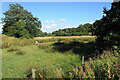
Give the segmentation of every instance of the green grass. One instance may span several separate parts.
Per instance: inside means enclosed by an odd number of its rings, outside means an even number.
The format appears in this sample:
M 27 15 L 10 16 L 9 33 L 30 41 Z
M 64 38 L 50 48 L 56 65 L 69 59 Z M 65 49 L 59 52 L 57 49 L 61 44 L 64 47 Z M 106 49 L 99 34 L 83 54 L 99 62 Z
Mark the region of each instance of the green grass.
M 2 70 L 2 77 L 5 78 L 19 78 L 24 76 L 25 78 L 27 74 L 30 70 L 31 69 L 33 68 L 38 69 L 44 68 L 46 66 L 51 67 L 49 66 L 54 66 L 54 64 L 66 64 L 63 66 L 64 65 L 59 65 L 63 68 L 62 69 L 66 68 L 70 69 L 72 65 L 74 65 L 79 64 L 79 66 L 81 62 L 79 58 L 79 55 L 63 54 L 56 52 L 55 53 L 47 52 L 43 49 L 39 49 L 37 46 L 33 45 L 29 46 L 21 47 L 18 47 L 18 48 L 26 53 L 23 55 L 17 55 L 15 51 L 13 52 L 9 52 L 5 49 L 3 49 L 2 54 L 2 64 L 3 62 L 2 67 L 3 67 Z
M 87 52 L 82 51 L 85 50 L 89 50 L 85 48 L 90 48 L 91 46 L 90 44 L 90 47 L 86 47 L 88 44 L 85 43 L 93 42 L 94 42 L 95 38 L 76 38 L 72 39 L 65 38 L 67 39 L 63 39 L 60 41 L 66 44 L 62 45 L 63 46 L 57 45 L 57 46 L 57 50 L 56 47 L 55 49 L 56 45 L 52 45 L 59 42 L 59 37 L 58 39 L 38 40 L 39 43 L 40 41 L 39 45 L 34 45 L 35 40 L 33 39 L 12 39 L 8 37 L 4 36 L 3 37 L 2 55 L 2 77 L 5 78 L 14 78 L 27 77 L 27 74 L 31 72 L 31 69 L 36 69 L 36 77 L 39 77 L 38 73 L 40 73 L 43 77 L 50 78 L 59 78 L 66 77 L 66 78 L 70 75 L 67 73 L 72 70 L 72 66 L 79 65 L 77 66 L 81 66 L 81 55 L 85 55 Z M 75 43 L 76 41 L 84 44 L 84 46 L 79 46 L 75 44 L 73 45 L 74 41 Z M 63 50 L 65 49 L 67 50 L 63 52 L 59 50 L 59 48 Z M 75 55 L 75 50 L 80 52 L 78 53 L 80 54 L 76 54 Z M 64 49 L 62 48 L 60 48 L 64 46 Z M 9 42 L 5 41 L 8 40 L 9 40 Z M 59 66 L 57 65 L 58 63 L 59 65 Z M 79 48 L 82 47 L 81 49 Z M 71 48 L 69 49 L 66 48 Z M 80 51 L 78 50 L 81 50 L 81 52 Z M 49 68 L 44 68 L 47 67 Z M 84 41 L 85 39 L 85 42 Z M 73 47 L 70 47 L 71 46 Z

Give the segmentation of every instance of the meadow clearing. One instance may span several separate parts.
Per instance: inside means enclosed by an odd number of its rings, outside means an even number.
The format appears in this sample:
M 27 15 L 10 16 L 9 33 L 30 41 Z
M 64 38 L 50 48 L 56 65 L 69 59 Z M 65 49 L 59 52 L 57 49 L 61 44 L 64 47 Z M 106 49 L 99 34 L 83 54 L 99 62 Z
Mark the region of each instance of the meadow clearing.
M 67 4 L 60 3 L 63 7 L 60 5 L 53 4 L 40 5 L 42 3 L 37 4 L 31 3 L 35 6 L 28 6 L 29 8 L 27 11 L 27 4 L 19 4 L 19 2 L 15 4 L 9 4 L 9 8 L 5 6 L 9 3 L 4 3 L 6 4 L 2 6 L 8 11 L 3 11 L 4 16 L 1 20 L 3 27 L 1 30 L 2 34 L 0 36 L 2 43 L 0 43 L 0 49 L 2 56 L 2 78 L 6 80 L 5 78 L 14 80 L 14 78 L 33 78 L 34 80 L 38 78 L 45 80 L 51 78 L 58 78 L 62 79 L 66 78 L 79 79 L 88 78 L 86 79 L 105 80 L 109 79 L 116 80 L 120 80 L 120 22 L 120 2 L 114 2 L 108 4 L 100 3 L 101 7 L 96 3 L 94 8 L 93 5 L 94 4 L 82 3 L 86 5 L 82 7 L 81 3 Z M 33 15 L 32 13 L 35 8 L 38 11 Z M 109 11 L 107 6 L 111 4 L 111 8 Z M 48 9 L 52 9 L 52 14 L 50 10 L 48 15 Z M 90 18 L 84 13 L 89 13 Z M 87 10 L 88 5 L 92 5 Z M 62 15 L 64 19 L 61 19 L 60 15 Z M 101 14 L 102 9 L 103 11 L 103 17 Z M 95 35 L 93 36 L 84 36 L 86 35 Z M 69 12 L 69 15 L 64 15 Z M 70 11 L 75 9 L 76 11 Z M 73 12 L 78 12 L 74 14 Z M 37 19 L 37 14 L 39 15 Z M 93 14 L 95 16 L 92 18 Z M 47 8 L 48 5 L 50 6 Z M 1 73 L 0 76 L 1 79 Z M 57 14 L 56 12 L 57 9 Z M 58 6 L 58 10 L 57 7 Z M 100 16 L 101 15 L 101 19 Z
M 93 42 L 94 42 L 95 38 L 96 37 L 76 37 L 72 38 L 66 37 L 55 37 L 47 38 L 47 37 L 35 39 L 19 39 L 12 37 L 8 37 L 4 35 L 2 35 L 2 47 L 1 45 L 2 51 L 2 77 L 5 78 L 14 78 L 27 77 L 27 74 L 32 71 L 31 70 L 32 68 L 39 69 L 39 70 L 35 72 L 40 72 L 40 73 L 45 75 L 45 77 L 51 77 L 49 78 L 58 77 L 67 77 L 68 75 L 68 71 L 72 70 L 72 66 L 77 65 L 81 66 L 81 56 L 83 55 L 87 55 L 87 53 L 90 47 L 94 48 L 93 44 L 88 44 L 86 43 Z M 62 75 L 56 76 L 56 69 L 58 69 L 58 71 L 61 67 L 62 71 L 57 74 L 61 74 Z M 39 41 L 39 45 L 35 45 L 35 41 Z M 43 67 L 51 67 L 50 68 L 42 70 Z M 81 49 L 81 52 L 79 52 L 79 49 Z M 89 53 L 92 53 L 92 51 L 89 51 Z M 57 66 L 55 65 L 59 64 L 59 66 Z M 62 72 L 63 73 L 65 74 L 63 76 Z M 54 66 L 55 67 L 52 67 L 50 66 Z M 84 44 L 85 42 L 86 44 Z
M 119 70 L 120 72 L 119 66 L 118 64 L 120 60 L 118 56 L 120 54 L 115 55 L 111 54 L 112 53 L 108 51 L 104 51 L 104 53 L 100 55 L 99 54 L 96 58 L 92 55 L 90 59 L 90 56 L 88 60 L 88 57 L 85 62 L 85 65 L 82 65 L 82 56 L 86 56 L 94 53 L 95 49 L 95 41 L 96 37 L 75 37 L 71 38 L 61 37 L 53 37 L 49 38 L 45 37 L 43 39 L 39 38 L 31 39 L 20 39 L 12 37 L 8 37 L 4 35 L 2 35 L 2 47 L 1 45 L 2 53 L 2 78 L 23 78 L 32 77 L 31 73 L 33 68 L 34 69 L 36 70 L 35 73 L 36 78 L 84 78 L 101 78 L 108 77 L 106 78 L 113 77 L 119 77 Z M 113 71 L 114 72 L 110 73 L 104 70 L 104 69 Z M 37 41 L 40 43 L 37 45 L 35 45 L 35 41 Z M 80 66 L 86 66 L 85 69 L 84 69 Z M 78 71 L 83 71 L 83 73 L 79 73 Z M 112 67 L 116 67 L 114 68 L 116 69 L 111 69 Z M 114 73 L 114 76 L 111 75 Z M 110 65 L 109 67 L 107 66 Z M 92 64 L 92 68 L 91 66 Z M 99 70 L 100 68 L 100 72 Z M 40 76 L 39 74 L 40 72 Z

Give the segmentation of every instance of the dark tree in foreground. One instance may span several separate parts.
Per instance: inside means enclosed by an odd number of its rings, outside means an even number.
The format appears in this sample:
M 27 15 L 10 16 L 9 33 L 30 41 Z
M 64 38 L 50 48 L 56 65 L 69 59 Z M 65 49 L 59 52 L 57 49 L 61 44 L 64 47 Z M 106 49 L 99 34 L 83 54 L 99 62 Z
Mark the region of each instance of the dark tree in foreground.
M 113 2 L 110 10 L 108 10 L 105 8 L 104 7 L 104 11 L 103 11 L 105 15 L 103 16 L 101 20 L 97 20 L 93 25 L 94 25 L 94 31 L 95 31 L 94 33 L 97 37 L 97 47 L 102 50 L 105 49 L 110 49 L 114 46 L 120 47 L 120 2 L 114 2 L 114 4 Z
M 4 17 L 3 21 L 5 24 L 3 26 L 3 34 L 10 36 L 14 36 L 18 38 L 21 37 L 30 38 L 40 36 L 41 32 L 42 33 L 40 29 L 41 29 L 41 22 L 37 19 L 39 18 L 33 17 L 34 16 L 30 13 L 32 12 L 29 12 L 20 5 L 18 4 L 10 4 L 10 6 L 8 10 L 9 11 L 4 12 L 5 18 Z

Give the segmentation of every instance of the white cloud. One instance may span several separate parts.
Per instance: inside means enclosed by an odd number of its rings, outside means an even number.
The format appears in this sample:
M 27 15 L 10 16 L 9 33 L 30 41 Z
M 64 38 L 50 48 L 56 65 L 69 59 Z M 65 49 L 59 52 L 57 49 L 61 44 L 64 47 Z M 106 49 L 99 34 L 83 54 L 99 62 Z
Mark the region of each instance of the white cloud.
M 50 23 L 47 19 L 45 22 L 46 23 Z
M 58 24 L 51 24 L 52 26 L 56 26 Z
M 40 29 L 44 32 L 50 32 L 55 31 L 60 29 L 71 28 L 76 28 L 80 25 L 61 25 L 55 24 L 51 24 L 49 25 L 43 25 L 42 29 Z
M 52 20 L 51 19 L 51 23 L 54 23 L 56 21 Z
M 73 27 L 69 25 L 68 27 L 67 25 L 67 28 L 71 28 Z
M 55 30 L 56 30 L 57 27 L 56 26 L 55 28 L 56 24 L 53 24 L 49 25 L 43 25 L 42 29 L 40 29 L 44 32 L 51 32 Z
M 66 19 L 59 19 L 59 21 L 66 22 Z
M 53 24 L 49 25 L 44 25 L 43 27 L 47 29 L 51 29 L 53 27 L 58 25 L 56 24 Z
M 80 25 L 74 25 L 71 27 L 76 28 Z
M 59 29 L 71 28 L 76 28 L 80 25 L 63 25 L 65 26 Z
M 53 20 L 49 20 L 51 21 L 47 20 L 46 19 L 45 23 L 54 23 L 56 21 Z
M 50 30 L 51 26 L 47 25 L 46 25 L 45 28 L 49 28 Z
M 79 26 L 80 25 L 69 25 L 65 26 L 65 28 L 75 28 Z
M 2 32 L 3 24 L 0 23 L 0 32 Z
M 92 22 L 89 23 L 92 24 L 96 21 L 92 21 Z
M 43 28 L 42 30 L 41 28 L 42 32 L 46 32 Z

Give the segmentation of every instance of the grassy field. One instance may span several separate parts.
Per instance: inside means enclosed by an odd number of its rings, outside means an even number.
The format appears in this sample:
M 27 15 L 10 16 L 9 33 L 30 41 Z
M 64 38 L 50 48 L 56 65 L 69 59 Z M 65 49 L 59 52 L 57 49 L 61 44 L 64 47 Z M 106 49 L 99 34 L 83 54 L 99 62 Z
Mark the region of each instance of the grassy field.
M 32 76 L 28 73 L 31 73 L 31 69 L 36 69 L 36 77 L 39 77 L 38 73 L 40 73 L 43 77 L 50 78 L 62 78 L 69 77 L 69 72 L 72 71 L 72 67 L 76 65 L 81 66 L 81 56 L 91 54 L 94 52 L 95 47 L 94 43 L 95 39 L 95 37 L 85 37 L 87 36 L 82 37 L 78 36 L 79 37 L 46 37 L 31 39 L 19 39 L 12 37 L 8 37 L 4 35 L 2 35 L 2 47 L 1 45 L 2 53 L 2 77 L 5 78 L 14 78 L 27 77 Z M 39 45 L 35 45 L 35 41 L 39 41 Z
M 97 36 L 56 36 L 50 37 L 52 36 L 48 37 L 36 37 L 33 39 L 39 40 L 40 39 L 44 40 L 42 39 L 46 39 L 57 38 L 85 38 L 89 37 L 87 38 L 95 37 Z

